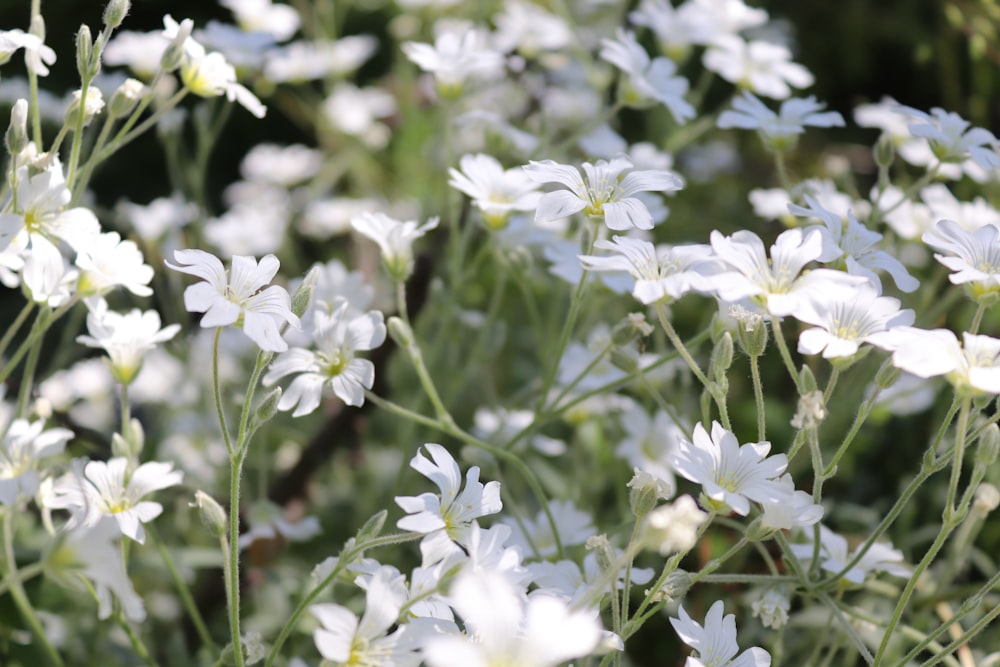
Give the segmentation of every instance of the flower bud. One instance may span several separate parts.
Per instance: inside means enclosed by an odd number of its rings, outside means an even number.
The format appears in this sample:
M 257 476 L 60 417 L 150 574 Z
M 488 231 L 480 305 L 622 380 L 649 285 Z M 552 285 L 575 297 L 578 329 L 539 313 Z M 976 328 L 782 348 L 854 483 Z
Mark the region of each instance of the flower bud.
M 660 588 L 655 591 L 646 591 L 647 596 L 651 594 L 650 602 L 670 602 L 683 599 L 686 595 L 692 584 L 692 577 L 688 572 L 679 569 L 670 573 Z
M 615 345 L 624 346 L 634 341 L 648 336 L 653 333 L 654 328 L 647 322 L 644 313 L 630 313 L 614 327 L 612 331 L 612 340 Z
M 18 155 L 28 144 L 27 122 L 28 104 L 27 100 L 22 98 L 17 100 L 14 104 L 11 110 L 10 124 L 5 135 L 5 144 L 8 152 L 11 157 Z
M 874 380 L 876 385 L 882 389 L 887 389 L 893 385 L 899 378 L 901 374 L 901 370 L 894 366 L 890 357 L 883 363 L 877 372 Z
M 1000 428 L 997 424 L 993 423 L 987 426 L 979 438 L 975 456 L 976 463 L 985 467 L 992 465 L 997 459 L 1000 449 Z
M 883 133 L 879 138 L 873 150 L 875 163 L 882 169 L 888 169 L 894 161 L 895 157 L 895 147 L 891 137 L 887 133 Z
M 637 351 L 632 346 L 622 346 L 616 345 L 611 347 L 609 358 L 613 366 L 629 374 L 634 373 L 639 367 Z
M 119 27 L 130 10 L 131 0 L 110 0 L 105 9 L 103 16 L 103 23 L 108 27 L 113 29 Z
M 762 626 L 778 630 L 788 622 L 788 613 L 790 609 L 790 601 L 786 592 L 779 588 L 771 588 L 755 601 L 751 605 L 753 616 L 760 618 Z
M 133 78 L 128 78 L 115 90 L 108 104 L 108 114 L 113 119 L 119 118 L 128 115 L 135 107 L 139 101 L 148 91 L 147 87 L 141 82 Z
M 726 380 L 726 372 L 730 367 L 733 360 L 734 350 L 733 339 L 731 333 L 727 331 L 720 338 L 716 344 L 710 358 L 708 377 L 721 384 Z
M 411 329 L 407 323 L 398 317 L 392 316 L 387 321 L 387 330 L 391 338 L 401 347 L 405 348 L 410 347 L 413 343 L 413 334 Z
M 193 29 L 193 21 L 190 19 L 185 19 L 179 24 L 177 34 L 165 50 L 161 59 L 161 67 L 166 72 L 171 72 L 177 69 L 181 66 L 185 52 L 184 46 L 186 41 L 190 36 Z
M 387 516 L 387 510 L 383 510 L 370 517 L 358 531 L 356 535 L 356 540 L 363 543 L 380 535 L 385 523 Z
M 312 297 L 320 276 L 320 269 L 314 266 L 305 276 L 302 282 L 291 297 L 291 310 L 299 318 L 303 317 L 312 300 Z
M 814 375 L 808 366 L 803 365 L 800 371 L 799 378 L 800 380 L 801 394 L 804 395 L 810 392 L 816 391 L 818 386 Z
M 974 494 L 974 499 L 972 505 L 972 510 L 981 517 L 985 518 L 985 516 L 1000 506 L 1000 492 L 995 485 L 984 483 L 978 486 Z
M 261 400 L 251 418 L 249 427 L 251 432 L 255 432 L 261 426 L 272 419 L 277 412 L 282 392 L 280 387 L 275 387 Z
M 627 485 L 630 489 L 629 499 L 631 508 L 636 517 L 642 518 L 655 508 L 660 498 L 665 500 L 673 495 L 674 491 L 673 485 L 638 468 L 634 468 L 634 475 Z
M 614 550 L 605 534 L 600 534 L 589 537 L 585 543 L 588 550 L 594 551 L 597 564 L 601 571 L 608 571 L 615 567 L 617 558 Z
M 736 339 L 744 353 L 752 357 L 759 357 L 764 353 L 769 339 L 768 327 L 762 315 L 751 311 L 737 304 L 730 306 L 728 314 L 735 322 Z
M 243 657 L 242 664 L 247 665 L 251 665 L 263 660 L 266 656 L 266 650 L 262 641 L 260 633 L 251 631 L 245 634 L 240 640 L 240 649 Z M 235 665 L 236 663 L 233 645 L 230 643 L 224 648 L 220 661 L 225 665 Z
M 198 508 L 201 519 L 206 527 L 208 527 L 216 537 L 222 537 L 226 535 L 228 528 L 228 519 L 224 510 L 211 496 L 199 489 L 195 494 L 195 502 L 191 505 Z
M 79 75 L 83 81 L 89 81 L 96 73 L 92 73 L 93 59 L 93 40 L 91 32 L 89 28 L 86 24 L 82 24 L 76 36 L 76 63 Z

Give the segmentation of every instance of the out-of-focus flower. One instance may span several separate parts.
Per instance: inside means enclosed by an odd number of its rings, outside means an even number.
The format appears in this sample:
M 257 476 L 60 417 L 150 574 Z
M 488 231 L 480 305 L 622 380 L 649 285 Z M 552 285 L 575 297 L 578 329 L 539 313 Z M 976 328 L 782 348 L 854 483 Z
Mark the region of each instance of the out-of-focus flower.
M 636 39 L 634 33 L 618 28 L 615 40 L 606 39 L 602 40 L 601 58 L 615 65 L 626 75 L 620 85 L 620 99 L 626 106 L 645 106 L 658 101 L 668 108 L 677 123 L 682 124 L 696 116 L 695 108 L 683 98 L 690 86 L 686 78 L 676 75 L 676 66 L 670 59 L 662 57 L 651 59 Z
M 423 236 L 428 231 L 437 227 L 439 220 L 436 216 L 419 226 L 416 221 L 398 221 L 381 212 L 375 213 L 364 213 L 352 219 L 351 223 L 353 228 L 379 245 L 386 269 L 395 280 L 405 281 L 413 271 L 414 261 L 412 245 L 415 240 Z
M 125 315 L 109 310 L 106 301 L 100 299 L 90 307 L 87 320 L 89 335 L 81 335 L 76 340 L 86 346 L 105 349 L 109 356 L 109 365 L 115 380 L 124 385 L 131 384 L 141 369 L 144 355 L 158 344 L 172 339 L 181 328 L 177 323 L 160 329 L 160 315 L 154 310 L 142 312 L 135 308 Z
M 434 75 L 439 91 L 444 98 L 454 98 L 460 95 L 466 81 L 477 80 L 487 80 L 495 78 L 503 71 L 503 56 L 497 51 L 483 44 L 483 37 L 481 33 L 471 28 L 464 29 L 444 29 L 439 32 L 433 45 L 424 43 L 408 42 L 403 44 L 402 48 L 406 56 L 423 70 Z
M 911 574 L 908 568 L 902 565 L 903 554 L 886 543 L 875 543 L 869 546 L 862 557 L 850 568 L 845 570 L 846 566 L 856 557 L 862 545 L 849 553 L 847 540 L 820 524 L 820 567 L 830 573 L 838 573 L 843 571 L 842 580 L 844 584 L 862 584 L 868 574 L 881 571 L 894 576 L 908 578 Z M 801 544 L 792 544 L 791 549 L 796 558 L 803 561 L 812 561 L 815 546 L 812 542 Z
M 505 228 L 512 211 L 527 211 L 534 210 L 541 196 L 536 182 L 527 175 L 523 169 L 504 169 L 497 159 L 487 154 L 472 154 L 462 156 L 459 162 L 460 170 L 449 169 L 450 185 L 469 196 L 475 205 L 481 212 L 485 225 L 492 230 Z
M 785 99 L 791 95 L 791 87 L 806 88 L 814 83 L 814 77 L 805 67 L 791 61 L 791 52 L 784 46 L 768 42 L 756 40 L 748 42 L 736 35 L 723 35 L 715 39 L 703 56 L 704 66 L 736 85 L 749 89 L 757 94 L 776 99 Z
M 845 124 L 842 116 L 837 111 L 822 111 L 824 105 L 816 101 L 814 97 L 802 98 L 791 98 L 782 102 L 779 112 L 775 113 L 758 98 L 748 91 L 743 91 L 741 96 L 733 101 L 733 109 L 724 111 L 718 118 L 717 125 L 721 128 L 736 128 L 757 130 L 765 145 L 774 150 L 782 151 L 794 146 L 797 136 L 803 133 L 805 126 L 824 127 L 841 127 Z
M 724 615 L 724 604 L 720 599 L 710 607 L 703 626 L 692 619 L 681 605 L 678 609 L 679 618 L 671 618 L 670 621 L 681 640 L 698 652 L 698 658 L 689 657 L 685 663 L 686 667 L 770 667 L 771 657 L 763 648 L 753 647 L 737 656 L 739 649 L 736 639 L 737 631 L 734 614 Z

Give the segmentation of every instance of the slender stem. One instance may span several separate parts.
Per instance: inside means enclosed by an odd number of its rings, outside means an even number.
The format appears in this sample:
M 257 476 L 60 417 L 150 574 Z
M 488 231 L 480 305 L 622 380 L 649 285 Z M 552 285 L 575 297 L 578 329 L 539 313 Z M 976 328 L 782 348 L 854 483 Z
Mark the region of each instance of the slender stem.
M 30 348 L 20 380 L 21 384 L 15 414 L 19 417 L 25 417 L 27 412 L 28 402 L 31 396 L 34 383 L 34 378 L 37 367 L 43 341 L 43 337 L 38 337 Z
M 117 622 L 126 634 L 134 650 L 146 665 L 150 667 L 158 667 L 156 662 L 151 656 L 148 650 L 140 637 L 136 634 L 134 630 L 125 618 L 123 612 L 119 611 L 117 615 Z
M 7 328 L 2 338 L 0 338 L 0 357 L 2 357 L 13 338 L 22 325 L 23 325 L 35 304 L 32 300 L 29 299 L 16 318 Z
M 222 403 L 221 390 L 219 372 L 219 343 L 222 329 L 220 326 L 216 331 L 213 344 L 213 363 L 212 367 L 213 375 L 213 388 L 217 414 L 223 438 L 230 458 L 234 457 L 234 450 L 232 442 L 230 438 Z
M 7 576 L 4 581 L 8 583 L 11 595 L 23 618 L 30 628 L 50 663 L 59 667 L 63 667 L 63 662 L 60 656 L 50 641 L 30 602 L 22 584 L 23 578 L 18 569 L 13 544 L 14 517 L 16 513 L 13 507 L 6 507 L 3 513 L 3 531 L 4 553 L 6 562 Z
M 786 341 L 785 341 L 779 318 L 775 316 L 771 316 L 772 331 L 781 356 L 788 371 L 795 384 L 796 388 L 801 396 L 803 389 L 801 385 L 801 379 L 793 361 Z
M 719 387 L 714 383 L 710 381 L 693 358 L 667 317 L 666 306 L 662 302 L 657 304 L 657 314 L 662 327 L 668 338 L 678 353 L 711 396 L 716 404 L 720 414 L 720 420 L 724 428 L 728 430 L 732 429 L 728 413 L 726 398 L 721 392 Z
M 69 188 L 72 189 L 78 167 L 82 142 L 82 137 L 86 116 L 86 100 L 88 89 L 90 86 L 90 78 L 85 76 L 81 82 L 80 95 L 75 123 L 73 139 L 71 144 L 71 148 L 69 164 L 67 170 L 66 182 Z
M 9 575 L 0 580 L 0 595 L 6 594 L 12 584 L 12 582 L 15 578 L 22 583 L 30 579 L 43 573 L 44 567 L 42 563 L 33 563 L 18 569 L 17 577 Z
M 54 311 L 40 311 L 27 338 L 23 341 L 14 354 L 0 372 L 0 384 L 3 384 L 20 361 L 29 350 L 46 332 L 52 325 L 56 321 L 80 300 L 75 296 Z M 45 319 L 43 324 L 37 323 L 44 315 Z
M 977 309 L 971 322 L 969 327 L 968 332 L 972 334 L 977 334 L 981 324 L 983 316 L 987 308 L 983 302 L 979 302 L 977 305 Z
M 753 384 L 756 408 L 758 442 L 766 440 L 766 415 L 764 397 L 759 365 L 759 355 L 750 355 L 750 361 L 751 375 Z
M 163 543 L 155 528 L 150 523 L 145 525 L 145 531 L 149 534 L 161 557 L 175 586 L 183 604 L 201 640 L 202 644 L 212 652 L 217 651 L 217 647 L 210 634 L 188 586 L 180 574 L 169 551 Z
M 240 628 L 239 542 L 239 521 L 240 483 L 244 458 L 244 450 L 230 454 L 230 495 L 229 518 L 228 559 L 226 584 L 231 638 L 234 659 L 236 667 L 244 667 Z
M 121 433 L 123 437 L 128 433 L 131 419 L 129 393 L 128 389 L 129 385 L 122 383 L 120 393 L 121 428 Z

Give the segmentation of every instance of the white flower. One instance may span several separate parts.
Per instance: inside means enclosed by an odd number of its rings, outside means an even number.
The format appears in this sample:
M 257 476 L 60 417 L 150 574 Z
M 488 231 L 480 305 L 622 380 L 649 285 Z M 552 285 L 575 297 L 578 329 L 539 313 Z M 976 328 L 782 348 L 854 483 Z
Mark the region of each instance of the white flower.
M 45 429 L 45 420 L 30 421 L 23 419 L 15 419 L 7 426 L 0 448 L 0 504 L 9 505 L 15 504 L 19 496 L 33 497 L 39 489 L 40 477 L 39 472 L 40 460 L 62 453 L 68 440 L 74 436 L 72 431 L 62 428 Z M 5 426 L 0 420 L 0 430 Z
M 518 168 L 505 170 L 497 159 L 487 154 L 468 154 L 459 159 L 460 170 L 449 168 L 449 185 L 468 195 L 474 204 L 481 212 L 484 222 L 489 229 L 501 229 L 506 227 L 510 214 L 514 211 L 527 211 L 534 210 L 541 196 L 536 183 L 523 170 Z
M 842 576 L 842 584 L 862 584 L 869 573 L 881 571 L 894 576 L 908 578 L 911 572 L 902 564 L 903 554 L 887 543 L 873 543 L 853 567 L 846 570 Z M 863 544 L 849 554 L 847 540 L 820 524 L 820 567 L 830 573 L 838 573 L 845 570 L 847 566 L 857 555 Z M 801 561 L 812 561 L 815 543 L 809 542 L 804 544 L 791 544 L 792 553 Z
M 118 232 L 108 232 L 93 237 L 89 243 L 85 243 L 79 248 L 75 263 L 80 272 L 77 290 L 83 296 L 103 295 L 117 286 L 123 286 L 137 296 L 150 296 L 153 292 L 148 285 L 154 274 L 153 268 L 145 263 L 142 253 L 132 240 L 122 240 Z
M 763 648 L 753 647 L 737 656 L 739 649 L 736 639 L 737 631 L 734 614 L 724 615 L 724 603 L 720 600 L 713 603 L 708 612 L 703 626 L 692 619 L 684 609 L 682 605 L 678 607 L 679 618 L 670 618 L 671 624 L 683 642 L 698 652 L 698 658 L 688 657 L 685 667 L 769 667 L 772 658 Z
M 205 47 L 189 36 L 183 43 L 184 53 L 180 73 L 184 85 L 195 94 L 204 97 L 213 97 L 225 94 L 229 101 L 236 101 L 257 118 L 264 118 L 267 109 L 254 94 L 237 82 L 235 70 L 220 52 L 207 53 Z M 163 19 L 165 28 L 162 34 L 169 39 L 174 39 L 179 33 L 179 25 L 167 14 Z
M 968 231 L 951 220 L 939 220 L 932 230 L 924 233 L 922 239 L 925 243 L 944 254 L 935 253 L 935 259 L 952 271 L 948 278 L 952 283 L 966 286 L 973 298 L 991 301 L 1000 295 L 1000 229 L 992 225 L 986 225 L 974 231 Z
M 450 592 L 453 606 L 466 624 L 466 635 L 434 636 L 425 644 L 423 654 L 429 667 L 484 667 L 488 665 L 516 665 L 520 667 L 554 667 L 571 659 L 587 656 L 596 648 L 601 635 L 600 624 L 590 611 L 574 611 L 562 600 L 546 595 L 537 595 L 527 598 L 501 573 L 487 572 L 482 574 L 464 573 L 455 580 Z
M 16 50 L 23 48 L 25 52 L 25 62 L 28 70 L 39 76 L 46 76 L 50 73 L 47 66 L 56 63 L 56 54 L 53 49 L 44 44 L 43 40 L 38 36 L 19 29 L 13 29 L 0 32 L 0 64 L 5 63 Z
M 184 295 L 186 309 L 190 312 L 205 312 L 200 325 L 205 328 L 220 327 L 232 324 L 241 325 L 245 334 L 264 351 L 282 352 L 288 349 L 287 343 L 280 336 L 280 325 L 285 322 L 299 328 L 299 319 L 290 311 L 290 297 L 285 289 L 278 286 L 265 287 L 278 271 L 279 261 L 272 255 L 263 256 L 259 264 L 253 257 L 233 256 L 231 271 L 228 277 L 220 260 L 213 255 L 196 249 L 174 251 L 174 257 L 179 266 L 164 262 L 172 269 L 202 278 L 205 282 L 196 283 L 186 288 Z
M 710 516 L 698 507 L 694 499 L 688 495 L 682 495 L 669 504 L 661 505 L 652 510 L 645 518 L 643 526 L 643 541 L 655 547 L 661 555 L 686 552 L 695 546 L 699 529 Z
M 651 418 L 644 408 L 637 404 L 631 409 L 621 414 L 621 421 L 626 433 L 616 448 L 616 454 L 624 459 L 632 466 L 652 475 L 667 484 L 673 489 L 675 487 L 674 472 L 669 463 L 669 457 L 676 446 L 678 437 L 683 436 L 683 430 L 664 410 L 657 410 Z
M 558 551 L 552 525 L 544 511 L 539 511 L 535 518 L 525 518 L 519 522 L 506 518 L 505 523 L 512 531 L 510 540 L 512 544 L 518 546 L 527 554 L 533 554 L 543 558 L 554 556 Z M 550 500 L 549 509 L 558 530 L 560 542 L 564 547 L 583 544 L 596 532 L 591 515 L 577 508 L 571 500 Z
M 152 79 L 161 64 L 162 57 L 170 42 L 161 32 L 138 32 L 126 30 L 116 31 L 101 55 L 101 59 L 104 65 L 111 66 L 119 66 L 124 65 L 128 67 L 141 78 L 148 80 Z
M 404 625 L 388 636 L 386 632 L 397 622 L 407 594 L 404 578 L 393 568 L 386 566 L 378 569 L 367 583 L 365 610 L 360 620 L 352 611 L 340 605 L 329 603 L 313 605 L 308 609 L 322 625 L 314 631 L 313 637 L 319 652 L 327 659 L 339 665 L 354 667 L 365 667 L 369 665 L 383 665 L 387 667 L 416 667 L 420 660 L 415 643 L 408 640 L 408 626 Z
M 788 99 L 783 102 L 778 113 L 771 110 L 758 98 L 748 91 L 743 91 L 742 96 L 733 101 L 733 109 L 724 111 L 718 118 L 717 125 L 721 128 L 757 129 L 766 146 L 776 150 L 783 150 L 794 145 L 797 135 L 804 133 L 804 126 L 825 127 L 844 126 L 844 119 L 838 112 L 832 111 L 823 112 L 824 105 L 817 102 L 814 97 Z
M 293 8 L 284 4 L 275 4 L 268 0 L 220 0 L 219 4 L 232 11 L 240 28 L 248 32 L 266 32 L 272 35 L 277 41 L 283 41 L 292 37 L 298 29 L 300 22 L 299 13 Z
M 848 210 L 846 222 L 838 215 L 824 208 L 810 194 L 804 196 L 808 209 L 789 203 L 789 211 L 795 215 L 818 218 L 824 223 L 819 229 L 824 238 L 825 244 L 824 253 L 817 259 L 828 262 L 837 259 L 842 259 L 849 274 L 868 278 L 881 292 L 881 282 L 874 270 L 879 269 L 889 273 L 900 290 L 907 293 L 915 291 L 920 283 L 906 269 L 900 261 L 886 251 L 878 250 L 876 244 L 882 240 L 882 235 L 869 229 L 859 222 L 852 212 Z
M 712 258 L 711 248 L 703 245 L 668 246 L 662 245 L 655 247 L 649 241 L 616 235 L 611 242 L 600 240 L 595 243 L 595 247 L 617 253 L 609 256 L 578 256 L 585 269 L 600 271 L 626 271 L 636 280 L 632 293 L 637 300 L 644 304 L 676 300 L 688 292 L 704 290 L 703 274 L 709 271 L 708 264 Z
M 728 269 L 705 278 L 706 285 L 724 301 L 732 304 L 747 298 L 764 307 L 770 315 L 788 315 L 797 311 L 805 295 L 812 291 L 839 289 L 866 282 L 863 278 L 853 277 L 843 272 L 826 269 L 816 269 L 799 276 L 806 264 L 821 257 L 824 247 L 822 234 L 817 230 L 790 229 L 780 234 L 771 248 L 770 259 L 766 254 L 763 242 L 753 231 L 741 230 L 728 237 L 715 230 L 711 233 L 711 245 L 717 256 Z
M 681 438 L 670 462 L 676 472 L 691 481 L 701 485 L 712 509 L 719 512 L 732 511 L 745 517 L 749 511 L 749 500 L 762 502 L 782 494 L 776 478 L 784 472 L 788 464 L 787 458 L 783 453 L 767 457 L 771 444 L 765 441 L 740 445 L 734 434 L 713 420 L 711 437 L 700 423 L 695 426 L 691 442 Z
M 776 492 L 775 496 L 762 501 L 761 526 L 768 530 L 788 530 L 814 525 L 822 519 L 825 510 L 821 505 L 814 503 L 811 494 L 795 489 L 791 475 L 785 474 L 776 479 L 773 488 Z
M 434 75 L 439 90 L 444 97 L 451 98 L 459 96 L 466 80 L 486 80 L 495 78 L 502 72 L 504 61 L 500 53 L 482 44 L 483 37 L 480 32 L 470 28 L 442 29 L 437 36 L 433 45 L 408 41 L 402 45 L 403 53 L 424 71 Z
M 557 51 L 569 45 L 573 39 L 573 33 L 564 19 L 549 12 L 534 3 L 518 0 L 507 0 L 503 6 L 503 13 L 494 16 L 494 23 L 497 29 L 494 40 L 498 47 L 504 51 L 516 50 L 526 57 L 534 57 L 545 51 Z
M 815 292 L 808 295 L 802 302 L 802 308 L 795 313 L 795 317 L 801 321 L 816 326 L 801 332 L 797 350 L 803 354 L 822 354 L 826 359 L 850 357 L 857 353 L 862 343 L 880 344 L 884 338 L 883 333 L 894 327 L 912 325 L 915 316 L 914 311 L 908 309 L 900 310 L 900 301 L 894 298 L 881 296 L 873 286 L 861 285 L 851 290 L 826 294 Z
M 909 327 L 899 327 L 888 333 L 882 346 L 893 351 L 893 365 L 902 370 L 922 378 L 926 378 L 944 375 L 958 391 L 1000 394 L 1000 340 L 986 335 L 974 335 L 963 331 L 963 344 L 959 344 L 958 339 L 952 331 L 945 329 L 926 330 Z
M 339 82 L 321 106 L 323 117 L 334 128 L 346 134 L 360 138 L 370 148 L 383 148 L 387 143 L 392 133 L 387 126 L 377 120 L 393 115 L 397 110 L 396 101 L 392 94 L 382 88 L 376 87 L 359 88 L 349 82 Z
M 782 628 L 788 621 L 788 613 L 790 609 L 790 601 L 788 595 L 783 590 L 776 588 L 769 588 L 764 594 L 753 602 L 751 606 L 753 615 L 761 620 L 762 625 L 767 628 L 778 629 Z
M 45 505 L 51 509 L 68 509 L 72 516 L 67 526 L 71 529 L 78 525 L 94 527 L 105 517 L 112 517 L 123 534 L 143 544 L 145 535 L 142 525 L 162 514 L 163 507 L 158 503 L 141 499 L 149 493 L 179 484 L 183 476 L 182 472 L 173 470 L 173 463 L 151 462 L 144 463 L 129 474 L 127 458 L 117 457 L 106 461 L 89 461 L 83 467 L 78 459 L 74 464 L 74 469 L 57 480 Z
M 320 151 L 301 144 L 282 146 L 271 143 L 260 143 L 253 147 L 240 162 L 240 172 L 245 180 L 288 187 L 299 184 L 314 176 L 323 165 L 323 155 Z
M 913 136 L 927 139 L 934 154 L 941 162 L 960 163 L 969 157 L 984 170 L 988 172 L 1000 168 L 1000 143 L 992 133 L 982 128 L 970 127 L 970 123 L 954 112 L 948 112 L 940 108 L 932 108 L 930 114 L 910 107 L 902 106 L 898 110 L 920 121 L 909 125 L 909 131 Z
M 440 489 L 440 495 L 426 492 L 418 496 L 397 496 L 394 501 L 408 514 L 397 522 L 399 529 L 425 534 L 421 547 L 425 566 L 440 560 L 458 548 L 452 544 L 452 540 L 463 543 L 467 540 L 472 521 L 479 517 L 499 512 L 502 508 L 499 482 L 492 481 L 484 485 L 479 481 L 479 467 L 473 466 L 467 471 L 465 489 L 461 491 L 461 475 L 458 465 L 447 449 L 437 444 L 427 442 L 425 446 L 433 459 L 433 463 L 419 451 L 410 462 L 411 467 L 430 479 Z
M 379 245 L 386 268 L 392 277 L 397 280 L 404 280 L 412 273 L 414 262 L 412 246 L 415 240 L 423 236 L 428 231 L 437 227 L 440 218 L 432 217 L 421 226 L 415 221 L 398 221 L 381 212 L 375 213 L 364 213 L 351 219 L 351 225 L 358 232 L 374 241 Z
M 265 55 L 266 59 L 264 73 L 266 79 L 274 83 L 301 82 L 325 78 L 330 75 L 344 75 L 353 72 L 374 54 L 378 46 L 378 41 L 370 35 L 350 35 L 334 42 L 318 42 L 296 41 L 285 47 L 270 49 Z
M 672 60 L 662 57 L 651 59 L 636 39 L 634 33 L 618 28 L 615 40 L 602 39 L 600 57 L 618 67 L 627 77 L 622 79 L 620 96 L 626 106 L 644 106 L 653 102 L 660 102 L 668 108 L 677 123 L 682 124 L 696 116 L 696 110 L 684 98 L 689 86 L 687 79 L 676 75 L 676 66 Z
M 717 73 L 728 81 L 764 96 L 776 99 L 785 99 L 791 95 L 791 87 L 804 88 L 812 85 L 814 78 L 806 68 L 791 61 L 791 53 L 786 47 L 768 42 L 756 40 L 748 42 L 736 35 L 722 35 L 714 40 L 702 57 L 705 68 Z
M 591 217 L 603 220 L 611 230 L 624 230 L 632 228 L 649 229 L 653 228 L 653 218 L 648 208 L 635 194 L 648 191 L 671 192 L 683 187 L 683 180 L 672 172 L 665 170 L 636 170 L 622 176 L 623 172 L 632 168 L 632 163 L 624 156 L 609 161 L 599 160 L 596 164 L 584 163 L 582 167 L 585 177 L 574 167 L 547 160 L 539 162 L 533 161 L 523 168 L 534 181 L 541 183 L 555 182 L 567 186 L 568 190 L 560 189 L 543 195 L 536 210 L 535 220 L 543 223 L 565 217 L 581 211 Z
M 265 385 L 271 385 L 284 376 L 294 373 L 298 374 L 281 397 L 277 406 L 282 410 L 295 409 L 292 416 L 297 417 L 313 412 L 320 405 L 323 388 L 328 385 L 333 389 L 334 394 L 348 405 L 359 406 L 364 405 L 364 390 L 373 387 L 375 366 L 370 360 L 356 358 L 356 352 L 375 349 L 385 341 L 386 331 L 381 311 L 370 311 L 364 315 L 347 316 L 348 301 L 340 299 L 330 316 L 320 310 L 314 313 L 314 337 L 318 348 L 316 352 L 300 348 L 293 348 L 279 355 L 273 362 L 263 380 Z
M 78 336 L 77 341 L 90 347 L 102 348 L 108 353 L 111 371 L 116 381 L 124 385 L 131 384 L 141 369 L 144 355 L 158 344 L 173 338 L 180 329 L 180 325 L 174 324 L 161 329 L 160 315 L 154 310 L 142 312 L 135 308 L 125 315 L 109 310 L 106 301 L 101 299 L 93 304 L 88 302 L 89 310 L 87 321 L 89 335 Z

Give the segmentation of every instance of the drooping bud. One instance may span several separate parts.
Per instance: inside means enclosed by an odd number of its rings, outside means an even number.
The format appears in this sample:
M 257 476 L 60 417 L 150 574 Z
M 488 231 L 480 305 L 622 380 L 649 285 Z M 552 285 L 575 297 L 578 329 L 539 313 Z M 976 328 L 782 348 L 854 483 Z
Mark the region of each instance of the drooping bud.
M 673 485 L 668 482 L 638 468 L 634 468 L 634 475 L 627 485 L 630 489 L 629 499 L 631 508 L 636 517 L 641 519 L 656 507 L 660 499 L 666 500 L 672 496 L 674 492 Z
M 873 152 L 875 163 L 882 169 L 888 169 L 894 161 L 895 157 L 895 147 L 891 137 L 887 133 L 883 133 L 879 138 L 875 145 Z
M 205 492 L 198 490 L 195 494 L 195 502 L 191 505 L 198 508 L 200 517 L 206 527 L 208 527 L 216 537 L 222 537 L 227 534 L 228 526 L 228 519 L 225 512 L 218 502 Z
M 392 316 L 387 321 L 387 329 L 390 336 L 400 347 L 406 348 L 413 344 L 413 334 L 411 329 L 407 323 L 398 317 Z
M 28 144 L 27 122 L 28 106 L 27 100 L 22 98 L 17 100 L 14 104 L 11 110 L 10 124 L 5 135 L 5 144 L 8 152 L 11 157 L 17 156 Z
M 720 338 L 716 344 L 711 355 L 708 376 L 720 385 L 726 380 L 726 372 L 732 364 L 734 352 L 734 348 L 732 335 L 727 331 Z
M 313 267 L 305 276 L 302 282 L 291 297 L 291 310 L 299 318 L 303 317 L 312 299 L 315 288 L 320 276 L 320 271 L 319 267 Z

